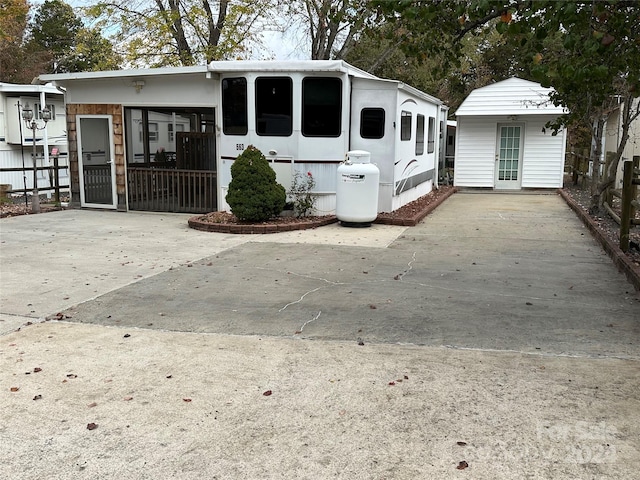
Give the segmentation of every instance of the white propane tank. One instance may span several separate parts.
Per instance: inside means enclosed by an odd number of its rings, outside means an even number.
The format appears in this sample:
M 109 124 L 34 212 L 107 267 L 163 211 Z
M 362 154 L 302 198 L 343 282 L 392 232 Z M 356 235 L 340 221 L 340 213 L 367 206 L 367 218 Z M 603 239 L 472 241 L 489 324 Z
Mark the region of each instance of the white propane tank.
M 336 217 L 344 226 L 370 226 L 377 216 L 378 204 L 379 178 L 380 174 L 377 166 L 370 163 L 370 153 L 361 149 L 347 152 L 347 158 L 337 169 L 338 174 L 336 196 Z

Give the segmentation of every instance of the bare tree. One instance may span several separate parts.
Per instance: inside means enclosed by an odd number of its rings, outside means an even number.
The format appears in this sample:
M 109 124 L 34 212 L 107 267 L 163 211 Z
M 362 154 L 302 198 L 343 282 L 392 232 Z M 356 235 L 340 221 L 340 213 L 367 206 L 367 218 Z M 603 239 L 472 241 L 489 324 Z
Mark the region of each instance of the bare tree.
M 259 41 L 260 32 L 266 24 L 270 23 L 275 12 L 276 0 L 121 0 L 106 0 L 86 9 L 87 13 L 97 19 L 109 31 L 114 31 L 114 42 L 120 48 L 130 66 L 186 66 L 224 59 L 249 57 L 251 50 L 251 43 Z

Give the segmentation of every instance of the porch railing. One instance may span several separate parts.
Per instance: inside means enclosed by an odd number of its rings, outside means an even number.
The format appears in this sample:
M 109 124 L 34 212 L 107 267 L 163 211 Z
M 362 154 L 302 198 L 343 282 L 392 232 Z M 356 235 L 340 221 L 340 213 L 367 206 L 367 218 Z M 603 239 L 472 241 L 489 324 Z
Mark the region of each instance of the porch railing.
M 135 210 L 193 213 L 206 213 L 216 210 L 216 201 L 217 175 L 215 171 L 175 169 L 162 169 L 138 167 L 128 167 L 128 185 L 129 209 Z

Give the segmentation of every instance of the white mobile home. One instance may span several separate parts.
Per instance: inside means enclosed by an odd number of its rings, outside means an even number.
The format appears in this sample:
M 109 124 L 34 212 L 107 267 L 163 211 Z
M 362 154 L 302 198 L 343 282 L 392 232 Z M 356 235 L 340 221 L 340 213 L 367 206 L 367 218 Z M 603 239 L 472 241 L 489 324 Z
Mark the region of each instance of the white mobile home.
M 72 205 L 108 208 L 196 212 L 228 209 L 225 197 L 231 177 L 230 168 L 235 159 L 247 146 L 254 145 L 263 152 L 276 172 L 278 180 L 288 191 L 295 172 L 311 172 L 316 179 L 317 213 L 334 213 L 338 167 L 349 150 L 367 150 L 380 170 L 378 211 L 391 211 L 431 191 L 437 178 L 438 160 L 444 145 L 444 132 L 447 109 L 439 100 L 400 82 L 380 79 L 340 61 L 232 61 L 212 62 L 209 66 L 48 75 L 40 76 L 41 81 L 52 81 L 66 89 L 72 177 Z
M 549 100 L 550 90 L 537 83 L 513 77 L 475 90 L 467 97 L 456 112 L 457 122 L 455 156 L 454 185 L 462 187 L 485 187 L 497 189 L 514 190 L 525 188 L 557 188 L 562 187 L 566 138 L 566 130 L 553 135 L 550 129 L 545 129 L 545 124 L 564 113 L 563 108 L 553 105 Z
M 37 126 L 35 141 L 38 167 L 47 167 L 53 164 L 51 153 L 58 154 L 59 166 L 67 165 L 67 151 L 66 118 L 63 92 L 51 86 L 41 85 L 25 85 L 0 83 L 0 184 L 11 185 L 10 190 L 24 190 L 31 191 L 33 187 L 33 170 L 24 170 L 33 168 L 32 154 L 34 141 L 33 131 L 22 118 L 21 113 L 23 107 L 28 105 L 33 111 Z M 37 175 L 38 188 L 45 189 L 52 186 L 52 179 L 47 170 L 39 169 Z M 51 120 L 45 124 L 41 119 L 43 105 L 47 106 L 51 112 Z M 59 170 L 60 185 L 69 185 L 68 170 Z

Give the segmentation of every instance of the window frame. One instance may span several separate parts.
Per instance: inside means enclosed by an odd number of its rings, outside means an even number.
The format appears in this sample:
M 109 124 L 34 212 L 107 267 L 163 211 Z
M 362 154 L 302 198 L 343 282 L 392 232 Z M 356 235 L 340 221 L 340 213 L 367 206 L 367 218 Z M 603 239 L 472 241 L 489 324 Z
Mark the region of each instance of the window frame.
M 410 141 L 412 137 L 412 131 L 411 133 L 412 125 L 412 112 L 402 110 L 400 120 L 400 141 Z
M 307 76 L 302 79 L 301 117 L 301 132 L 304 137 L 319 138 L 339 138 L 342 133 L 343 99 L 343 83 L 341 78 L 328 76 Z M 310 133 L 306 131 L 308 127 L 306 120 L 307 114 L 307 109 L 316 106 L 307 102 L 306 93 L 307 93 L 306 84 L 317 80 L 330 81 L 330 82 L 338 85 L 337 125 L 335 131 L 331 133 L 322 133 L 318 134 L 314 133 Z M 330 106 L 335 109 L 335 104 Z M 329 120 L 329 114 L 325 117 Z
M 415 155 L 420 156 L 424 154 L 425 138 L 425 116 L 422 114 L 417 114 L 416 119 L 416 134 Z
M 287 76 L 262 76 L 256 78 L 254 83 L 255 103 L 255 131 L 257 135 L 262 136 L 285 137 L 290 137 L 293 133 L 293 81 L 291 77 Z M 276 80 L 285 80 L 288 82 L 289 92 L 288 132 L 280 133 L 267 133 L 266 131 L 261 132 L 259 127 L 260 115 L 259 105 L 260 101 L 259 88 L 259 83 L 263 81 L 273 81 Z M 265 130 L 268 124 L 265 122 Z M 264 112 L 266 114 L 270 113 Z
M 360 137 L 364 139 L 383 139 L 385 132 L 386 113 L 384 108 L 378 107 L 363 107 L 360 112 Z M 366 110 L 367 113 L 381 112 L 381 119 L 373 119 L 374 121 L 381 120 L 379 127 L 381 128 L 375 129 L 380 133 L 375 135 L 364 135 L 363 131 L 363 127 L 365 123 L 363 116 Z
M 246 77 L 224 77 L 221 82 L 222 108 L 222 115 L 223 133 L 226 135 L 246 135 L 248 132 L 248 127 L 249 123 L 248 118 L 248 85 Z M 229 105 L 229 101 L 227 96 L 225 88 L 225 83 L 228 83 L 232 81 L 240 81 L 244 87 L 244 110 L 241 105 Z M 226 113 L 237 114 L 238 111 L 243 122 L 229 124 L 226 118 L 231 118 L 226 115 Z
M 430 116 L 429 119 L 428 135 L 427 144 L 427 153 L 433 153 L 435 150 L 435 117 Z

